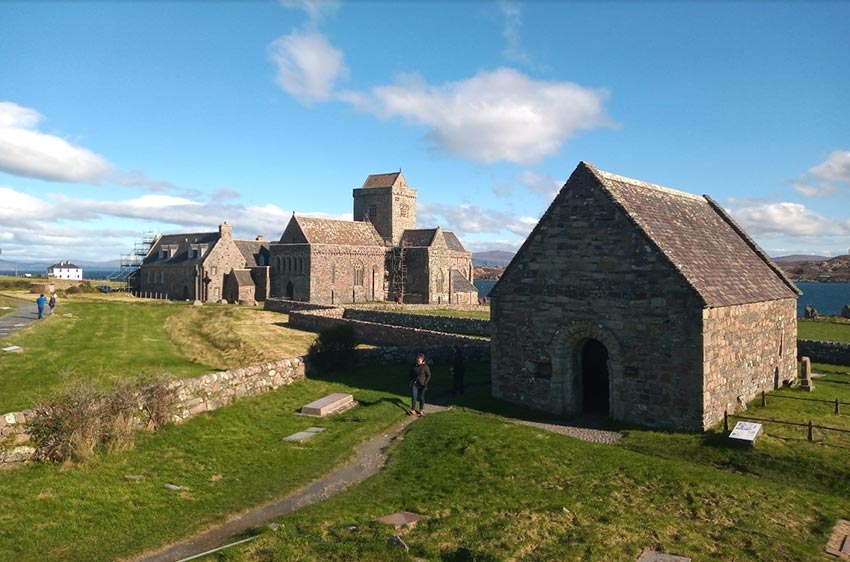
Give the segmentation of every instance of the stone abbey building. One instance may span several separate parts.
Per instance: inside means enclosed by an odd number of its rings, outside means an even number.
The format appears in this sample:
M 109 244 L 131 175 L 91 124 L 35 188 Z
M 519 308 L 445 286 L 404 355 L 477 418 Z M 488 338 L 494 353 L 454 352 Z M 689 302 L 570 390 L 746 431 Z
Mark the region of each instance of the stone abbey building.
M 293 215 L 278 242 L 234 240 L 231 226 L 223 223 L 217 232 L 159 235 L 144 258 L 137 276 L 135 290 L 144 296 L 173 299 L 237 302 L 251 304 L 271 296 L 320 304 L 397 300 L 407 303 L 437 304 L 442 303 L 471 304 L 477 302 L 478 292 L 474 286 L 471 254 L 454 234 L 439 228 L 416 229 L 416 190 L 408 187 L 401 171 L 396 173 L 369 175 L 361 188 L 354 189 L 353 221 L 332 220 Z
M 469 304 L 477 302 L 478 292 L 472 283 L 473 275 L 471 255 L 454 234 L 440 228 L 416 229 L 416 190 L 408 187 L 401 171 L 394 173 L 369 175 L 361 188 L 353 189 L 353 221 L 313 218 L 293 215 L 279 241 L 270 245 L 271 269 L 271 296 L 322 304 L 393 300 L 409 303 L 434 304 L 446 303 Z
M 518 252 L 491 293 L 493 393 L 497 397 L 563 416 L 595 411 L 621 421 L 662 428 L 704 430 L 759 392 L 796 379 L 796 301 L 800 291 L 717 203 L 706 196 L 701 197 L 598 170 L 591 164 L 580 163 Z

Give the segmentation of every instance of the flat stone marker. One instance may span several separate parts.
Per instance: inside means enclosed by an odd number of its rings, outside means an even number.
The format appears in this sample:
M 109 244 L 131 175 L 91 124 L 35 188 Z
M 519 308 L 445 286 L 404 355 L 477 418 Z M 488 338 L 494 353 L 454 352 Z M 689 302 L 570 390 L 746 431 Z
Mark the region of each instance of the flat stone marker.
M 692 558 L 668 554 L 656 551 L 645 551 L 637 561 L 638 562 L 692 562 Z
M 752 422 L 738 421 L 728 438 L 754 446 L 756 439 L 762 432 L 762 424 Z
M 311 427 L 305 430 L 295 433 L 284 438 L 283 440 L 289 442 L 295 442 L 299 443 L 305 441 L 322 432 L 325 431 L 325 428 L 317 427 Z
M 322 417 L 345 410 L 355 405 L 352 394 L 338 393 L 334 393 L 306 405 L 301 408 L 300 413 L 306 415 Z
M 13 346 L 8 346 L 1 349 L 5 352 L 22 352 L 23 348 L 19 346 L 15 345 L 11 345 Z
M 825 548 L 825 552 L 842 560 L 850 560 L 850 521 L 846 520 L 838 520 L 832 532 Z
M 420 520 L 425 518 L 425 516 L 411 512 L 404 511 L 406 512 L 398 512 L 377 519 L 377 521 L 387 524 L 393 525 L 396 527 L 413 526 Z

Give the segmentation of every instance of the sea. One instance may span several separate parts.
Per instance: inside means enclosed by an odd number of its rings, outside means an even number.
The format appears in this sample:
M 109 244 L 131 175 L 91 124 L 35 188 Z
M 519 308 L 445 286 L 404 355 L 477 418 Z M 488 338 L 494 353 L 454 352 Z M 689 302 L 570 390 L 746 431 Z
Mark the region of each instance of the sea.
M 839 315 L 844 305 L 850 304 L 850 283 L 825 283 L 800 281 L 795 283 L 804 294 L 798 299 L 798 316 L 803 316 L 805 306 L 809 305 L 816 309 L 820 314 Z M 487 296 L 497 281 L 486 279 L 478 279 L 473 282 L 478 289 L 480 298 Z

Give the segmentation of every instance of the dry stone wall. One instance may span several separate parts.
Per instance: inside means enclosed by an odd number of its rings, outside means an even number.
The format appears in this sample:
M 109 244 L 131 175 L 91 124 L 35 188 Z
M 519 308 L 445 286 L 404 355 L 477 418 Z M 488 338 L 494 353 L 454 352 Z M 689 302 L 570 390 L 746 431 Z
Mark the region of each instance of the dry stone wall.
M 797 358 L 808 357 L 814 362 L 825 363 L 835 365 L 839 365 L 850 366 L 850 344 L 843 343 L 801 339 L 797 341 Z
M 434 331 L 477 336 L 490 336 L 490 324 L 489 320 L 417 314 L 408 314 L 401 312 L 386 311 L 367 309 L 346 308 L 343 317 L 347 319 L 429 330 Z

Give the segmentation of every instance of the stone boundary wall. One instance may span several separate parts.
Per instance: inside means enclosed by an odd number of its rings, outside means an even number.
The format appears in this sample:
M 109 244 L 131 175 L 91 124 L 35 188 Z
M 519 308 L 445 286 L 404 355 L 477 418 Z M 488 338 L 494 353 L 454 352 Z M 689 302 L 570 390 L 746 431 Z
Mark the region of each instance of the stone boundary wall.
M 296 357 L 220 372 L 213 373 L 190 379 L 181 379 L 170 382 L 167 387 L 176 395 L 174 421 L 181 422 L 203 412 L 213 410 L 228 405 L 241 398 L 256 395 L 288 385 L 304 377 L 306 370 L 305 357 Z M 13 412 L 0 416 L 0 467 L 25 461 L 33 456 L 35 449 L 29 445 L 28 425 L 36 415 L 36 410 L 26 410 L 22 412 Z
M 808 357 L 814 362 L 825 363 L 839 365 L 850 366 L 850 344 L 844 343 L 832 342 L 813 340 L 798 339 L 797 344 L 797 358 Z
M 487 342 L 475 337 L 378 323 L 343 318 L 344 309 L 339 308 L 330 310 L 294 311 L 289 312 L 289 323 L 292 327 L 310 331 L 319 332 L 338 325 L 349 325 L 354 328 L 355 336 L 358 343 L 381 346 L 417 347 L 448 347 L 453 344 L 466 345 L 483 344 Z
M 365 308 L 346 308 L 343 317 L 347 319 L 412 328 L 418 328 L 431 331 L 478 336 L 490 337 L 490 320 L 430 315 L 414 314 L 392 311 L 377 310 Z
M 377 347 L 366 349 L 357 349 L 355 355 L 358 362 L 367 363 L 389 364 L 393 363 L 412 364 L 418 353 L 424 353 L 428 361 L 432 360 L 437 363 L 448 363 L 452 357 L 452 349 L 448 346 L 397 347 Z M 490 361 L 490 342 L 482 342 L 461 345 L 466 361 Z
M 270 297 L 264 301 L 264 310 L 288 314 L 290 312 L 294 310 L 298 311 L 309 310 L 324 310 L 338 308 L 330 305 L 315 304 L 299 301 L 289 300 L 277 297 Z

